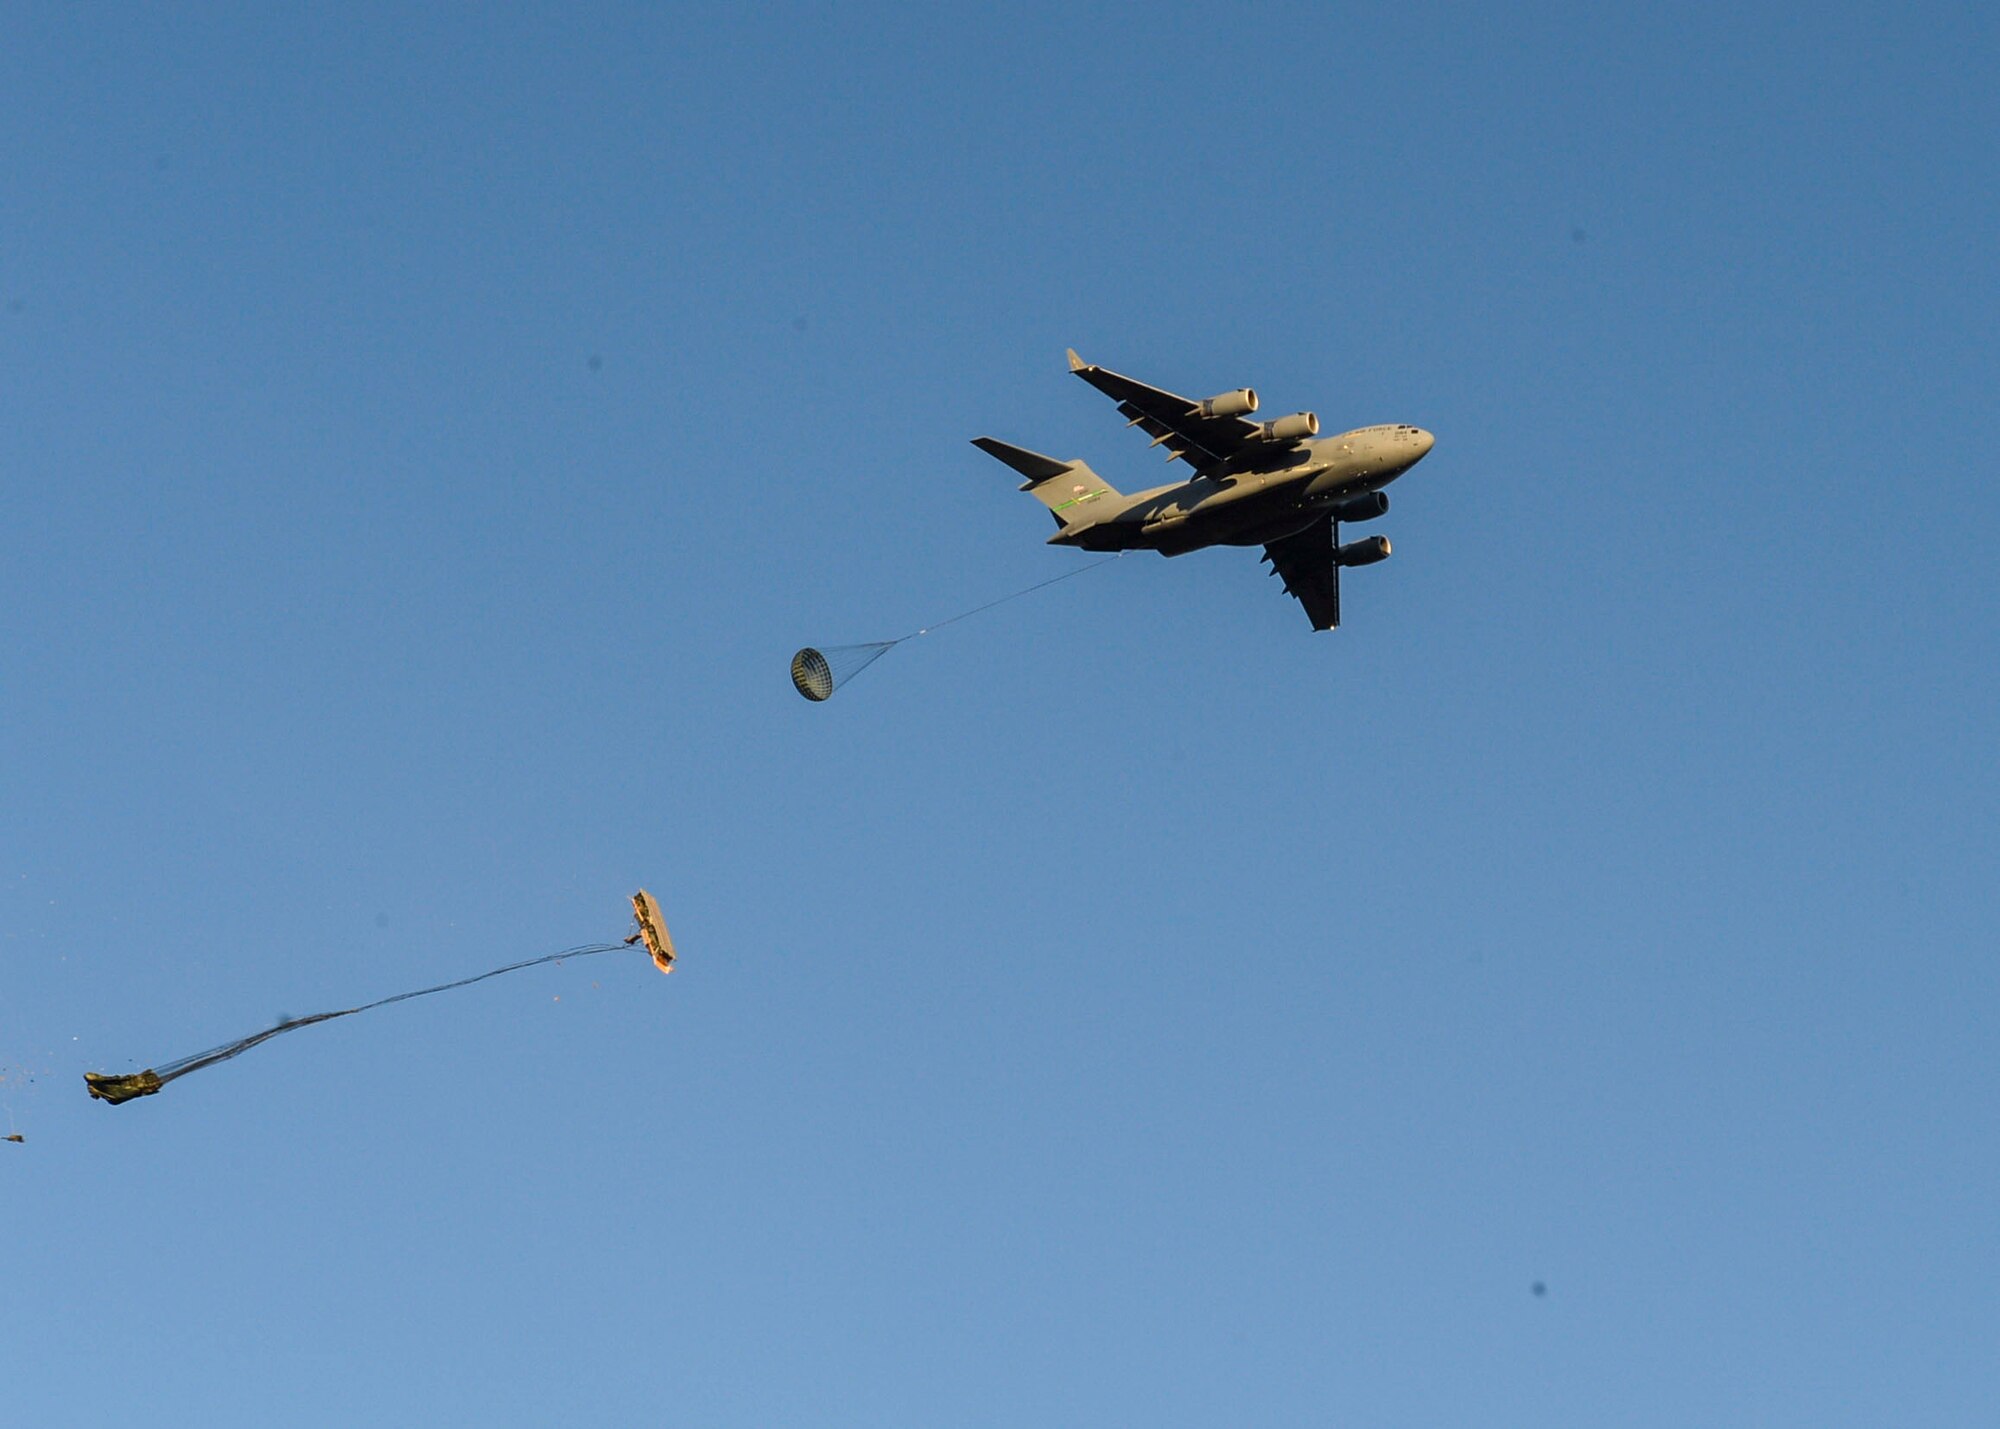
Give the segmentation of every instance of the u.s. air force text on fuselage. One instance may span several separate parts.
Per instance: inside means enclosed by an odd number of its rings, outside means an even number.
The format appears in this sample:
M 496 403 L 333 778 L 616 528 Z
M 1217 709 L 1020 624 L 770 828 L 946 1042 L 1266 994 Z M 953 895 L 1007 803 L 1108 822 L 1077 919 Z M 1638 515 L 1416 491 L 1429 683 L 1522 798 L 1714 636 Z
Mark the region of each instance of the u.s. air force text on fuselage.
M 1380 535 L 1341 545 L 1338 524 L 1376 519 L 1389 509 L 1384 488 L 1421 460 L 1434 446 L 1431 433 L 1407 424 L 1371 426 L 1320 439 L 1317 416 L 1305 411 L 1264 423 L 1248 420 L 1259 404 L 1254 389 L 1237 389 L 1202 401 L 1184 398 L 1086 363 L 1070 350 L 1070 370 L 1115 400 L 1121 413 L 1196 474 L 1185 482 L 1122 494 L 1081 461 L 1063 461 L 984 436 L 973 443 L 1026 477 L 1022 487 L 1049 508 L 1059 528 L 1049 542 L 1094 551 L 1153 550 L 1169 557 L 1213 545 L 1264 546 L 1265 557 L 1320 631 L 1340 623 L 1339 571 L 1387 559 L 1391 544 Z

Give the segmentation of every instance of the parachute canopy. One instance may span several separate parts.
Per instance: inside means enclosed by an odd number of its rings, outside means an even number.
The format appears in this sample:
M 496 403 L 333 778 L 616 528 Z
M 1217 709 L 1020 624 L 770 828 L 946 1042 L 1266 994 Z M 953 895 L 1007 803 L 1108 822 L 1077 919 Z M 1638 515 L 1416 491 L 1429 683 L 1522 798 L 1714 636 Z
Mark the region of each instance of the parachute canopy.
M 673 971 L 675 952 L 658 904 L 651 894 L 642 889 L 632 896 L 633 909 L 640 929 L 639 936 L 661 972 L 667 974 Z
M 804 698 L 817 702 L 829 699 L 837 687 L 851 679 L 897 644 L 902 643 L 900 639 L 853 645 L 803 648 L 796 653 L 791 663 L 790 672 L 795 687 Z

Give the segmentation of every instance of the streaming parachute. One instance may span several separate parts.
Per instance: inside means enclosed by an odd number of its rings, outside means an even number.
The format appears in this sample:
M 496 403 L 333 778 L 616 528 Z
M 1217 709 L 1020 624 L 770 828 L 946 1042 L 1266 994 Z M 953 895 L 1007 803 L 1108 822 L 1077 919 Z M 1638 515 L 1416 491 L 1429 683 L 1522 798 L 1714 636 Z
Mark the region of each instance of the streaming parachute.
M 156 1093 L 178 1078 L 235 1057 L 276 1036 L 308 1026 L 369 1011 L 395 1003 L 465 987 L 499 976 L 548 963 L 619 951 L 641 943 L 663 974 L 673 972 L 676 954 L 656 899 L 642 888 L 631 900 L 638 931 L 618 942 L 580 946 L 506 965 L 480 974 L 413 991 L 396 994 L 354 1007 L 283 1020 L 274 1026 L 196 1054 L 170 1061 L 137 1073 L 121 1075 L 84 1073 L 89 1095 L 114 1105 Z
M 791 664 L 791 676 L 794 686 L 803 697 L 815 702 L 829 699 L 838 686 L 853 678 L 902 640 L 818 648 L 806 647 L 796 652 Z
M 1118 560 L 1121 552 L 1039 582 L 893 640 L 844 645 L 800 648 L 792 658 L 790 669 L 792 682 L 799 694 L 809 701 L 822 702 L 830 698 L 837 688 L 853 678 L 894 647 L 1053 584 Z

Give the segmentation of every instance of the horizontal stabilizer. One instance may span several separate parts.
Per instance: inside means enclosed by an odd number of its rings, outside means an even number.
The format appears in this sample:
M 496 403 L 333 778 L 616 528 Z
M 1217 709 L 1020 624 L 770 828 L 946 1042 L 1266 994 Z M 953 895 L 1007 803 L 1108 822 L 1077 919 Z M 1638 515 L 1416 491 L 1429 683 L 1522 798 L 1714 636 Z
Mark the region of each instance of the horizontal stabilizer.
M 1073 463 L 1062 461 L 988 437 L 973 438 L 973 444 L 1023 475 L 1031 483 L 1042 482 L 1064 474 L 1072 469 Z

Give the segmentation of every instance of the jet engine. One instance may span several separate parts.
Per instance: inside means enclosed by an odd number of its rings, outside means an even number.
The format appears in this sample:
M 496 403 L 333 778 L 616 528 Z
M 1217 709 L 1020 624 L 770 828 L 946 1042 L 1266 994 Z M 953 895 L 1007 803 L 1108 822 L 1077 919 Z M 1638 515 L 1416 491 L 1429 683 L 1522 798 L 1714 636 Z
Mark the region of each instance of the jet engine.
M 1256 424 L 1255 439 L 1264 442 L 1291 442 L 1316 435 L 1320 425 L 1315 414 L 1308 412 L 1289 415 L 1272 422 Z
M 1376 563 L 1388 558 L 1391 553 L 1391 545 L 1386 537 L 1375 535 L 1338 547 L 1333 553 L 1334 565 L 1350 567 Z
M 1244 388 L 1224 393 L 1198 403 L 1198 416 L 1205 418 L 1222 418 L 1242 416 L 1255 411 L 1258 406 L 1258 397 L 1253 389 Z
M 1366 492 L 1344 500 L 1327 509 L 1327 513 L 1334 522 L 1357 522 L 1375 519 L 1385 514 L 1390 506 L 1387 494 L 1380 492 Z

